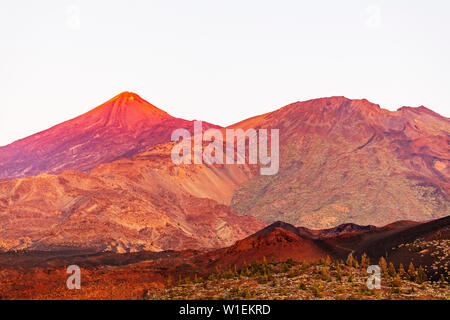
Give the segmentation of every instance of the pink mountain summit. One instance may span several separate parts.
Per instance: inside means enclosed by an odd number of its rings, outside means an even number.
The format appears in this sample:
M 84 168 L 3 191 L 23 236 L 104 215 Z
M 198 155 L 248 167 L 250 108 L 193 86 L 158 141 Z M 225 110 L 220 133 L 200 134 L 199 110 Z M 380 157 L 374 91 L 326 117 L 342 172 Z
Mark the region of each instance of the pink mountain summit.
M 170 141 L 172 131 L 178 128 L 185 128 L 192 131 L 193 125 L 192 121 L 176 118 L 149 103 L 136 94 L 129 92 L 124 92 L 90 111 L 78 117 L 26 138 L 0 148 L 0 179 L 6 179 L 37 175 L 41 173 L 59 173 L 65 170 L 87 171 L 103 163 L 107 163 L 124 157 L 128 157 L 150 146 Z M 207 123 L 203 123 L 204 128 L 218 127 Z

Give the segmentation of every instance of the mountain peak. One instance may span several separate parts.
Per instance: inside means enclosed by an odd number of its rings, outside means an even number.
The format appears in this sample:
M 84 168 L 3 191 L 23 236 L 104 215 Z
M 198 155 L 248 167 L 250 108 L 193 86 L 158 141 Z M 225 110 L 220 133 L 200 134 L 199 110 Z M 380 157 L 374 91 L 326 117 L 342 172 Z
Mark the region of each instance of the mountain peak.
M 263 229 L 252 235 L 250 237 L 266 236 L 278 229 L 282 229 L 288 232 L 295 233 L 293 234 L 298 234 L 298 230 L 295 226 L 285 222 L 280 221 L 276 221 Z
M 108 111 L 109 114 L 114 114 L 117 116 L 125 116 L 130 113 L 135 113 L 135 116 L 140 116 L 144 118 L 152 117 L 161 118 L 172 118 L 169 114 L 153 105 L 139 96 L 138 94 L 128 91 L 124 91 L 93 110 L 104 111 Z
M 422 105 L 418 107 L 416 107 L 404 106 L 400 108 L 397 109 L 398 112 L 414 114 L 418 115 L 421 114 L 425 114 L 448 121 L 449 118 L 447 118 L 441 115 Z
M 112 98 L 114 99 L 124 101 L 128 101 L 139 100 L 137 99 L 143 100 L 139 95 L 133 92 L 125 91 Z
M 97 107 L 75 119 L 75 121 L 80 123 L 80 125 L 88 125 L 100 122 L 107 127 L 126 128 L 129 130 L 139 131 L 140 130 L 167 119 L 174 119 L 169 114 L 153 105 L 139 96 L 138 94 L 126 91 L 119 94 Z
M 382 110 L 378 104 L 373 103 L 366 99 L 350 99 L 343 96 L 330 96 L 332 97 L 327 97 L 295 102 L 279 109 L 275 113 L 283 112 L 294 113 L 298 112 L 300 113 L 305 112 L 322 114 L 323 113 L 333 113 L 331 114 L 356 112 L 361 113 L 380 113 Z

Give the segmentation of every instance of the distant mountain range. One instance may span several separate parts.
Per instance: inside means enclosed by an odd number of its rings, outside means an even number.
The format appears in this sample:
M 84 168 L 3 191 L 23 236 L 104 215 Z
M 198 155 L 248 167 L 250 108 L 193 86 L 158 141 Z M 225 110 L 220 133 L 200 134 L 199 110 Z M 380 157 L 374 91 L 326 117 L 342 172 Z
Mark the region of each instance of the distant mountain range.
M 214 248 L 229 246 L 279 220 L 303 227 L 293 233 L 303 245 L 316 253 L 315 238 L 334 237 L 342 232 L 361 232 L 359 225 L 384 225 L 401 220 L 427 221 L 449 215 L 450 171 L 450 119 L 441 116 L 424 107 L 404 108 L 391 112 L 365 100 L 352 100 L 342 97 L 325 98 L 295 103 L 270 113 L 245 120 L 228 128 L 280 129 L 280 170 L 276 176 L 260 176 L 256 165 L 174 165 L 169 156 L 174 143 L 170 141 L 172 131 L 178 128 L 193 130 L 193 122 L 172 117 L 131 92 L 124 92 L 88 113 L 0 149 L 0 249 L 5 250 L 33 250 L 62 251 L 71 249 L 122 252 L 147 250 L 151 251 Z M 203 130 L 221 127 L 203 122 Z M 376 227 L 368 226 L 363 230 L 370 231 Z

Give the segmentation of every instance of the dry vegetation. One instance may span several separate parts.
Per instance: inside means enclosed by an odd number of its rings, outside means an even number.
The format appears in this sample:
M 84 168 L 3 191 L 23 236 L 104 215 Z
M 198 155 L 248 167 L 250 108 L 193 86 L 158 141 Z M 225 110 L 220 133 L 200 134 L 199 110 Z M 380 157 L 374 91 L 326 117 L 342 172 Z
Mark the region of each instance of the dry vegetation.
M 298 299 L 302 300 L 309 299 L 400 299 L 450 299 L 450 293 L 448 283 L 448 272 L 446 278 L 443 274 L 439 281 L 432 282 L 428 280 L 423 268 L 416 269 L 412 264 L 406 269 L 402 264 L 397 268 L 383 258 L 378 262 L 382 271 L 381 289 L 369 290 L 366 285 L 366 281 L 369 276 L 366 271 L 370 261 L 365 255 L 359 262 L 351 256 L 345 261 L 332 261 L 328 258 L 311 264 L 305 263 L 297 263 L 290 260 L 283 262 L 264 262 L 245 265 L 239 269 L 234 268 L 224 271 L 219 270 L 205 279 L 196 276 L 192 278 L 180 278 L 175 281 L 169 280 L 169 284 L 166 288 L 157 290 L 150 290 L 145 294 L 144 299 L 196 299 Z

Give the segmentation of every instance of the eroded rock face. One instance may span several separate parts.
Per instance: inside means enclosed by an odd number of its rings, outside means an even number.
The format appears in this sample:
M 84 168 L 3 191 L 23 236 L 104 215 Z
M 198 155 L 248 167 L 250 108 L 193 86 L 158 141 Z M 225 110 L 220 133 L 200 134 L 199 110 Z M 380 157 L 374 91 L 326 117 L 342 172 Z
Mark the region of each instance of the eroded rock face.
M 193 132 L 193 122 L 173 117 L 131 92 L 123 92 L 112 99 L 92 110 L 76 118 L 60 124 L 49 129 L 0 148 L 0 179 L 7 179 L 38 175 L 42 173 L 60 173 L 66 170 L 87 171 L 103 163 L 107 163 L 125 157 L 129 157 L 150 146 L 170 141 L 172 131 L 178 128 L 185 128 Z M 203 123 L 203 128 L 218 127 L 207 123 Z
M 127 252 L 146 250 L 154 251 L 211 248 L 227 246 L 265 226 L 254 217 L 241 216 L 223 203 L 230 200 L 234 187 L 249 179 L 250 172 L 239 166 L 216 166 L 194 165 L 176 166 L 170 161 L 170 145 L 158 145 L 134 157 L 102 165 L 88 173 L 69 171 L 56 175 L 43 174 L 39 176 L 0 181 L 0 247 L 4 250 L 47 250 L 90 249 L 100 251 Z

